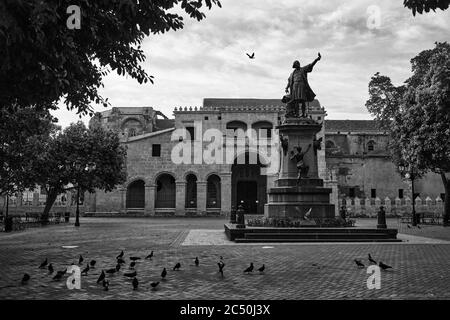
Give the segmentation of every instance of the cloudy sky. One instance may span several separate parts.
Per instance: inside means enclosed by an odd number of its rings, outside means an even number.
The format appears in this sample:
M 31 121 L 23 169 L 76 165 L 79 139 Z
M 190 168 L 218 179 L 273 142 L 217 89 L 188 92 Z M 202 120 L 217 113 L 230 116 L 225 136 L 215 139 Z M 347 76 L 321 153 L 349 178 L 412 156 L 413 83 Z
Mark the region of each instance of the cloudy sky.
M 450 9 L 413 17 L 410 11 L 403 7 L 403 0 L 364 1 L 360 0 L 277 0 L 222 0 L 222 8 L 217 7 L 206 12 L 207 18 L 200 22 L 185 19 L 184 30 L 149 37 L 145 41 L 143 47 L 147 57 L 144 67 L 155 79 L 155 84 L 140 85 L 133 79 L 112 74 L 105 78 L 105 88 L 100 91 L 116 107 L 152 106 L 172 118 L 173 108 L 179 106 L 201 106 L 203 98 L 281 98 L 294 60 L 298 59 L 303 65 L 312 62 L 320 51 L 322 58 L 309 77 L 310 84 L 322 105 L 326 108 L 329 119 L 371 119 L 364 106 L 368 96 L 367 87 L 371 76 L 377 72 L 390 76 L 395 84 L 401 84 L 410 74 L 410 59 L 422 50 L 432 48 L 435 41 L 450 41 Z M 78 115 L 62 106 L 55 114 L 63 126 L 78 120 Z M 247 59 L 246 52 L 255 52 L 256 60 Z M 97 106 L 95 111 L 104 111 L 103 107 Z M 87 122 L 90 118 L 86 117 L 82 119 Z

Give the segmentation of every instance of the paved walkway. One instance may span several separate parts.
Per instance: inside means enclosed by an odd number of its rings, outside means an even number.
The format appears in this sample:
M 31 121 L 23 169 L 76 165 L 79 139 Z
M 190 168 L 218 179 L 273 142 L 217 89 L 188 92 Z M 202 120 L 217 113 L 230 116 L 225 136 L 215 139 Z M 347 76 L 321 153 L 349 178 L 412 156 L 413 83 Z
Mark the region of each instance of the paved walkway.
M 226 241 L 223 231 L 224 218 L 160 218 L 150 219 L 128 218 L 81 218 L 81 228 L 75 228 L 72 224 L 52 226 L 13 233 L 0 233 L 0 299 L 450 299 L 450 284 L 447 273 L 450 267 L 450 229 L 439 226 L 424 226 L 420 229 L 397 225 L 397 220 L 388 220 L 389 227 L 399 227 L 402 237 L 410 242 L 383 244 L 375 243 L 353 244 L 236 244 Z M 37 267 L 47 257 L 58 271 L 77 261 L 79 253 L 87 260 L 97 259 L 97 266 L 87 276 L 83 276 L 80 290 L 68 290 L 64 281 L 54 282 L 46 271 Z M 106 292 L 96 283 L 100 270 L 115 267 L 115 256 L 124 249 L 127 262 L 130 256 L 144 256 L 154 249 L 154 259 L 138 262 L 136 268 L 140 285 L 138 291 L 133 291 L 131 283 L 123 277 L 124 270 L 110 277 L 110 290 Z M 369 251 L 374 258 L 393 266 L 393 270 L 381 273 L 381 290 L 367 290 L 366 281 L 369 276 L 366 269 L 358 269 L 352 259 L 359 258 L 368 266 L 367 255 Z M 157 291 L 149 289 L 150 282 L 159 280 L 162 267 L 168 267 L 167 280 L 161 283 Z M 251 261 L 257 267 L 266 264 L 266 270 L 262 275 L 257 271 L 249 275 L 242 274 Z M 225 278 L 221 278 L 217 271 L 217 263 L 221 255 L 225 259 Z M 376 225 L 376 219 L 360 219 L 357 225 L 364 226 Z M 31 275 L 31 279 L 27 285 L 20 285 L 20 280 L 25 271 Z M 182 266 L 180 271 L 171 271 L 172 266 L 179 261 Z M 201 261 L 197 268 L 192 261 L 197 255 Z

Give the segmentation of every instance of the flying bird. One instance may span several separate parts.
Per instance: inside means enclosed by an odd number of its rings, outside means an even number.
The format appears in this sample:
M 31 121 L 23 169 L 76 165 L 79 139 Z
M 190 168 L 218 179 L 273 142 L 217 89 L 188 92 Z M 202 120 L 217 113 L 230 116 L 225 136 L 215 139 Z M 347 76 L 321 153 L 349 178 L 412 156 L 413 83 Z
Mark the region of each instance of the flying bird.
M 258 270 L 260 273 L 264 272 L 265 268 L 265 267 L 264 263 Z
M 95 267 L 96 261 L 97 260 L 91 260 L 90 262 L 90 266 L 93 267 Z
M 254 59 L 255 58 L 255 54 L 254 51 L 251 55 L 247 53 L 246 54 L 250 59 Z
M 54 271 L 53 265 L 50 263 L 47 268 L 48 268 L 49 274 L 52 274 Z
M 145 259 L 151 259 L 153 256 L 153 249 L 150 254 L 145 257 Z
M 354 261 L 359 268 L 364 268 L 365 266 L 360 260 L 356 259 L 354 259 Z
M 161 282 L 157 281 L 159 282 L 153 282 L 150 284 L 152 288 L 152 290 L 156 290 L 156 288 L 159 284 Z
M 368 260 L 372 263 L 377 264 L 377 262 L 372 258 L 370 254 L 368 254 Z
M 97 284 L 103 281 L 103 285 L 105 282 L 105 276 L 106 276 L 104 271 L 102 269 L 102 271 L 97 281 Z
M 181 265 L 179 262 L 177 263 L 176 264 L 173 268 L 174 271 L 179 270 L 181 266 Z
M 195 265 L 198 266 L 199 266 L 199 260 L 197 256 L 194 261 Z
M 379 263 L 379 267 L 383 269 L 384 270 L 386 270 L 393 267 L 390 266 L 385 264 L 380 261 Z
M 124 255 L 124 251 L 122 250 L 120 254 L 115 258 L 117 259 L 122 258 Z
M 23 276 L 22 280 L 21 281 L 22 285 L 23 284 L 29 283 L 28 282 L 30 279 L 30 275 L 27 273 L 26 272 Z
M 83 255 L 80 255 L 79 258 L 78 264 L 81 265 L 84 260 L 85 259 L 81 256 Z
M 223 276 L 223 269 L 225 266 L 225 265 L 222 261 L 218 263 L 219 270 L 219 274 L 220 272 L 223 279 L 224 274 Z
M 138 288 L 139 283 L 137 278 L 135 277 L 134 277 L 132 282 L 133 288 L 133 290 L 137 290 Z
M 90 269 L 89 264 L 87 264 L 87 266 L 81 271 L 81 275 L 86 275 L 87 277 L 87 274 Z
M 139 257 L 135 257 L 133 256 L 129 258 L 131 261 L 136 261 L 142 259 Z
M 161 274 L 161 278 L 164 279 L 166 277 L 167 273 L 166 268 L 163 268 L 163 270 Z
M 136 277 L 137 273 L 138 272 L 134 271 L 129 273 L 124 273 L 124 276 L 129 278 L 133 278 Z
M 46 267 L 48 263 L 47 257 L 40 265 L 39 268 L 41 268 L 41 269 Z
M 253 272 L 254 267 L 252 262 L 249 267 L 244 270 L 244 273 L 248 273 Z

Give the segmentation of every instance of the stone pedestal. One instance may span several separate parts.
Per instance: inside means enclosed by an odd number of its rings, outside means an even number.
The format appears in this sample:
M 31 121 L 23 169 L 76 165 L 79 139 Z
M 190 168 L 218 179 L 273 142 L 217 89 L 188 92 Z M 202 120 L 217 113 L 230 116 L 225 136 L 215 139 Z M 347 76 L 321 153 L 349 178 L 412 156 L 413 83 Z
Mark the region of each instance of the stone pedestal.
M 281 136 L 287 139 L 287 148 L 281 151 L 281 163 L 278 178 L 275 182 L 275 187 L 268 190 L 268 202 L 265 206 L 264 211 L 266 217 L 271 218 L 303 218 L 307 219 L 320 218 L 333 218 L 335 215 L 335 208 L 333 204 L 330 204 L 330 196 L 332 189 L 323 187 L 323 180 L 319 178 L 318 171 L 317 148 L 321 146 L 315 140 L 316 135 L 321 129 L 321 125 L 312 119 L 304 118 L 286 118 L 285 122 L 277 127 Z M 311 146 L 303 158 L 303 163 L 309 167 L 308 173 L 298 181 L 297 161 L 291 158 L 296 147 L 300 146 L 304 153 L 310 144 Z M 308 212 L 310 212 L 306 218 L 305 215 Z

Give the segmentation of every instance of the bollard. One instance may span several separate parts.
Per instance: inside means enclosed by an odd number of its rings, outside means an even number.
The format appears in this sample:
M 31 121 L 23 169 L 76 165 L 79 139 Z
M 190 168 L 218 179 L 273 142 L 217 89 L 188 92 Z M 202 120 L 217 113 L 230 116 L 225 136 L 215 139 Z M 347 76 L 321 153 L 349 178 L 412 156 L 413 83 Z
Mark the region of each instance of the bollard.
M 377 228 L 380 229 L 385 229 L 387 228 L 386 221 L 386 216 L 385 211 L 383 206 L 381 206 L 378 213 L 378 221 Z
M 230 221 L 228 221 L 232 224 L 236 224 L 237 223 L 236 218 L 236 211 L 233 205 L 231 208 L 230 217 Z
M 237 215 L 237 221 L 236 228 L 245 228 L 245 220 L 244 213 L 245 213 L 244 209 L 242 205 L 240 205 L 238 206 Z

